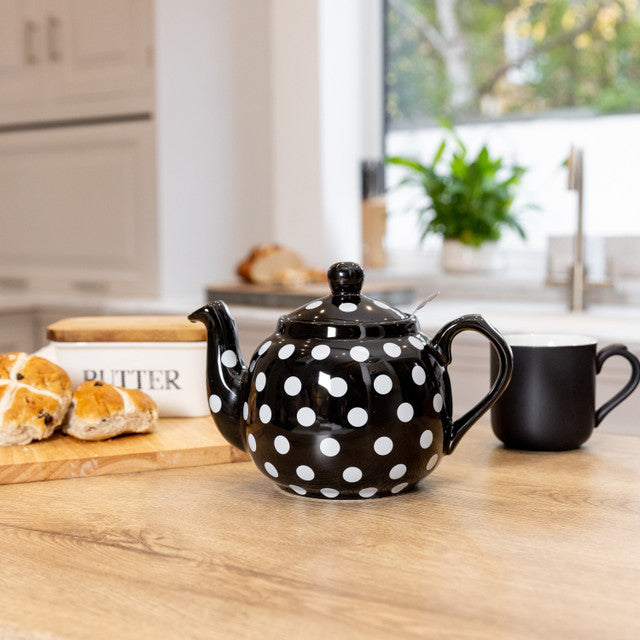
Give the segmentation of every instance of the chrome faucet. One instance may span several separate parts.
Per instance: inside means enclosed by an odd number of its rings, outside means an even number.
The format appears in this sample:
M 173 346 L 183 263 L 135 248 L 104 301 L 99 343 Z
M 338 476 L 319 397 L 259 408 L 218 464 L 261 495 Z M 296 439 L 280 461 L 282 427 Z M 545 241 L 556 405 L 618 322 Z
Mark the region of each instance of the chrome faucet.
M 568 279 L 558 279 L 552 275 L 552 255 L 548 253 L 548 272 L 546 285 L 568 287 L 569 307 L 571 311 L 579 312 L 583 311 L 586 305 L 586 295 L 587 290 L 606 289 L 613 289 L 613 282 L 609 263 L 607 261 L 605 279 L 594 281 L 589 280 L 584 261 L 584 226 L 583 203 L 583 151 L 572 146 L 566 164 L 568 168 L 568 190 L 577 192 L 577 219 L 576 230 L 573 240 L 573 260 L 568 273 Z

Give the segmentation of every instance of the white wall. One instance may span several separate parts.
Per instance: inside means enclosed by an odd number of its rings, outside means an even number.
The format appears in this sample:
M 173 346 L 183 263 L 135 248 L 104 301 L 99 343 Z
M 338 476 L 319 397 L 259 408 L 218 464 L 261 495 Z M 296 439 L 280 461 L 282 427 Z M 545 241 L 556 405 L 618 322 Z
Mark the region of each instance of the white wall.
M 363 138 L 362 51 L 362 4 L 358 2 L 338 3 L 331 0 L 321 0 L 319 6 L 320 64 L 319 77 L 321 114 L 320 121 L 321 143 L 322 213 L 325 267 L 338 260 L 361 260 L 362 254 L 360 209 L 361 205 L 360 162 L 363 158 Z
M 359 0 L 346 3 L 332 0 L 272 0 L 272 46 L 274 227 L 276 240 L 301 252 L 312 266 L 325 267 L 335 260 L 361 259 L 360 194 L 360 160 L 381 151 L 370 139 L 381 140 L 380 104 L 371 109 L 366 108 L 365 97 L 370 97 L 371 77 L 378 79 L 381 61 L 365 57 L 364 48 L 371 45 L 370 30 L 380 26 L 381 3 L 369 0 Z
M 251 246 L 271 236 L 272 210 L 270 104 L 269 5 L 261 0 L 185 0 L 156 0 L 156 21 L 157 115 L 161 274 L 161 293 L 166 296 L 203 291 L 206 284 L 231 280 L 238 261 Z
M 331 0 L 188 0 L 179 3 L 172 0 L 156 0 L 156 11 L 159 189 L 162 294 L 166 296 L 204 289 L 207 284 L 232 280 L 236 265 L 255 244 L 277 241 L 298 251 L 310 266 L 322 268 L 339 259 L 360 259 L 360 161 L 371 154 L 381 136 L 380 104 L 363 118 L 366 91 L 371 101 L 371 84 L 381 60 L 366 58 L 362 48 L 372 42 L 363 32 L 380 26 L 381 4 L 378 0 L 355 0 L 346 4 Z
M 317 1 L 271 0 L 271 33 L 272 133 L 273 155 L 272 165 L 274 240 L 299 252 L 312 264 L 323 260 L 324 253 L 322 226 L 322 187 L 320 162 L 321 146 L 320 111 L 318 6 Z

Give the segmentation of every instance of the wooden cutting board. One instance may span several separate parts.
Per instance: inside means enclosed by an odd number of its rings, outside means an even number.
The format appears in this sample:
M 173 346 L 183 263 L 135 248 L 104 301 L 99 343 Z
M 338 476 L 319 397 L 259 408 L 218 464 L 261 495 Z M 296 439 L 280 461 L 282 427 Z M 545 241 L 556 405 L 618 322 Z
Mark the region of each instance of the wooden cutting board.
M 23 446 L 0 447 L 0 484 L 9 484 L 97 475 L 102 475 L 170 468 L 199 466 L 249 460 L 249 456 L 228 444 L 219 433 L 211 416 L 194 418 L 161 418 L 152 433 L 126 435 L 104 441 L 92 442 L 82 441 L 58 432 L 48 439 Z

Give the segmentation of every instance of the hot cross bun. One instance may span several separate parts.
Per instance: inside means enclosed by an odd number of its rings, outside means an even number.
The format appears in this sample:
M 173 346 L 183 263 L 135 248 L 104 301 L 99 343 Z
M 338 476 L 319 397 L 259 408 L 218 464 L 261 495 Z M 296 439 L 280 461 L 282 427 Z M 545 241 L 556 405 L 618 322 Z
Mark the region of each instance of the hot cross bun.
M 71 401 L 72 393 L 72 386 L 68 375 L 62 368 L 43 358 L 20 352 L 0 354 L 0 445 L 24 445 L 34 440 L 41 440 L 50 436 L 63 420 Z
M 62 428 L 65 433 L 84 440 L 102 440 L 126 433 L 149 432 L 159 417 L 157 407 L 152 398 L 140 390 L 117 387 L 101 381 L 85 381 L 75 390 L 68 419 Z

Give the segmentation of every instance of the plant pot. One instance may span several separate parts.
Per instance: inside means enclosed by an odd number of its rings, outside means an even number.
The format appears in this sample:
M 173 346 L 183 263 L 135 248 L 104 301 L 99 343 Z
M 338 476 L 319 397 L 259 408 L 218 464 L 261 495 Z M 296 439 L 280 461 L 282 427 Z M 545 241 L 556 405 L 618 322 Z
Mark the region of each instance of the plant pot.
M 462 243 L 460 241 L 451 239 L 444 239 L 441 254 L 441 266 L 444 272 L 461 274 L 468 273 L 491 273 L 499 268 L 499 257 L 496 248 L 496 243 L 492 242 L 487 242 L 476 248 Z

